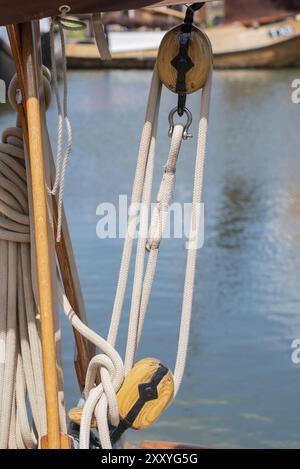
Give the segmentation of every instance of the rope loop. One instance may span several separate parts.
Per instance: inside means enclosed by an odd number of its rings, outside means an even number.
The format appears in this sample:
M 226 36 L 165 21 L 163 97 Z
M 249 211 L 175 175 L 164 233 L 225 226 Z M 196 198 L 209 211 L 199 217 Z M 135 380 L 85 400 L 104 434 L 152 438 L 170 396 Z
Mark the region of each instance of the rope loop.
M 56 174 L 52 189 L 47 187 L 48 194 L 54 196 L 58 193 L 58 216 L 56 242 L 60 242 L 61 238 L 62 220 L 63 201 L 65 178 L 68 163 L 72 150 L 72 129 L 68 114 L 68 94 L 67 73 L 66 52 L 64 30 L 71 31 L 76 31 L 86 29 L 86 24 L 82 21 L 75 18 L 70 18 L 66 16 L 72 9 L 67 5 L 63 5 L 59 8 L 60 14 L 52 18 L 50 29 L 50 42 L 51 56 L 52 74 L 57 106 L 58 118 L 57 140 L 56 163 Z M 56 24 L 59 30 L 62 54 L 63 89 L 64 87 L 63 107 L 61 103 L 56 62 L 55 51 L 54 30 Z M 64 127 L 66 134 L 66 148 L 63 156 L 63 133 Z
M 123 362 L 117 351 L 110 343 L 90 329 L 80 320 L 73 310 L 66 296 L 63 292 L 61 285 L 59 283 L 58 294 L 58 299 L 62 306 L 64 312 L 74 328 L 88 340 L 101 350 L 101 353 L 92 358 L 87 371 L 84 394 L 86 400 L 83 411 L 80 428 L 80 448 L 85 449 L 89 449 L 90 437 L 90 428 L 93 415 L 97 416 L 96 417 L 102 449 L 110 449 L 111 445 L 108 424 L 108 419 L 112 425 L 117 426 L 119 422 L 119 414 L 116 395 L 124 379 L 124 367 Z M 96 377 L 100 374 L 100 384 L 96 384 Z

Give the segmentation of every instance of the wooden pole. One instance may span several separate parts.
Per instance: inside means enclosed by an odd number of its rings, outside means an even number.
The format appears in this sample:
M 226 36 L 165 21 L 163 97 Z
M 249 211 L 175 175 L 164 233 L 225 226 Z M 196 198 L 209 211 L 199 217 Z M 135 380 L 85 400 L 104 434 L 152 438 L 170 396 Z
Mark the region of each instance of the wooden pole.
M 36 72 L 36 63 L 33 22 L 21 24 L 22 56 L 25 76 L 26 110 L 28 130 L 29 155 L 31 174 L 36 252 L 38 285 L 40 310 L 42 347 L 46 405 L 47 423 L 47 445 L 49 449 L 57 449 L 61 448 L 58 397 L 58 392 L 54 329 L 52 295 L 47 219 L 46 197 L 41 127 L 40 110 Z
M 86 324 L 86 316 L 83 297 L 76 264 L 74 256 L 67 221 L 63 213 L 64 220 L 62 230 L 61 242 L 56 244 L 56 250 L 61 272 L 62 280 L 66 294 L 72 307 L 79 318 Z M 91 359 L 95 354 L 95 347 L 73 328 L 77 352 L 77 356 L 75 362 L 75 367 L 79 386 L 81 391 L 83 391 L 87 369 Z M 25 87 L 25 81 L 21 42 L 19 27 L 15 25 L 8 25 L 7 30 L 18 77 L 22 96 L 26 96 Z M 26 111 L 23 106 L 23 102 L 18 105 L 18 111 L 27 148 L 29 147 L 28 142 L 28 132 L 26 118 Z M 56 231 L 57 223 L 57 202 L 55 196 L 53 198 L 53 212 L 54 228 Z M 51 157 L 50 166 L 53 173 L 55 172 L 54 163 Z
M 61 241 L 55 243 L 56 251 L 65 292 L 72 307 L 77 316 L 85 323 L 87 322 L 83 298 L 77 269 L 67 222 L 63 209 L 63 219 L 61 235 Z M 75 368 L 79 385 L 81 392 L 84 389 L 87 370 L 91 359 L 95 354 L 95 347 L 91 344 L 77 331 L 73 328 L 74 337 L 77 351 L 77 355 L 75 359 Z M 41 121 L 43 133 L 42 137 L 44 146 L 45 156 L 49 160 L 49 164 L 51 183 L 54 183 L 56 169 L 54 163 L 52 152 L 47 133 L 47 128 L 45 104 L 44 100 L 41 100 Z M 43 88 L 42 65 L 42 54 L 40 41 L 35 40 L 35 44 L 39 44 L 36 51 L 38 76 L 38 83 L 41 97 L 44 92 Z M 54 238 L 56 238 L 57 224 L 58 216 L 57 199 L 54 195 L 52 198 L 53 210 Z M 39 37 L 39 32 L 35 27 L 35 36 Z
M 62 239 L 60 243 L 56 243 L 56 249 L 63 282 L 66 293 L 73 308 L 79 318 L 86 323 L 86 317 L 83 298 L 77 269 L 65 215 L 62 230 Z M 23 43 L 22 38 L 21 25 L 8 25 L 7 30 L 9 37 L 14 60 L 22 96 L 27 97 L 25 70 L 23 60 L 22 47 Z M 75 366 L 78 381 L 81 391 L 83 390 L 87 368 L 91 358 L 95 354 L 94 347 L 83 337 L 73 329 L 78 355 L 76 359 Z M 29 144 L 28 129 L 26 113 L 26 102 L 25 101 L 18 104 L 18 111 L 23 131 L 26 146 L 29 150 Z M 56 229 L 57 221 L 57 205 L 56 198 L 53 196 L 53 213 L 54 229 Z M 61 448 L 67 448 L 71 446 L 69 441 L 66 435 L 60 434 Z M 37 67 L 41 67 L 41 52 L 39 46 L 34 54 L 37 61 Z M 41 442 L 41 448 L 49 447 L 48 438 L 46 435 Z M 37 31 L 35 26 L 33 34 L 35 45 L 37 42 Z M 55 170 L 53 159 L 51 156 L 50 166 L 53 173 Z M 42 124 L 44 123 L 42 106 L 40 109 L 40 119 Z M 38 94 L 38 87 L 39 81 L 37 78 L 36 83 L 36 97 Z

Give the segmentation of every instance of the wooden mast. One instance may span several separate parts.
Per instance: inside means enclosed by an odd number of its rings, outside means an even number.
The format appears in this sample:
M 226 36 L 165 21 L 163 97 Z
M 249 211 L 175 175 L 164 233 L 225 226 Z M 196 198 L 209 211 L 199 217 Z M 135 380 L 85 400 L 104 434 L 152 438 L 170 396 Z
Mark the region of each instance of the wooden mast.
M 56 249 L 61 271 L 62 279 L 66 293 L 73 308 L 80 319 L 84 322 L 86 321 L 84 306 L 78 274 L 74 258 L 68 227 L 65 219 L 62 229 L 62 239 L 60 243 L 56 243 Z M 28 94 L 26 77 L 28 74 L 24 66 L 25 50 L 22 54 L 23 37 L 28 35 L 28 30 L 24 32 L 25 27 L 21 25 L 17 26 L 9 25 L 7 29 L 11 45 L 12 53 L 14 58 L 22 96 L 27 96 Z M 81 391 L 84 386 L 86 371 L 91 358 L 94 354 L 93 347 L 77 332 L 73 328 L 78 355 L 75 364 L 78 381 Z M 18 110 L 26 146 L 30 150 L 27 118 L 27 106 L 22 103 L 18 103 Z M 55 227 L 57 223 L 57 205 L 56 198 L 53 196 L 53 207 L 54 211 L 53 216 Z M 40 66 L 40 47 L 36 47 L 34 51 L 34 59 L 38 62 L 34 65 Z M 62 447 L 69 447 L 69 443 L 66 435 L 60 435 L 60 439 Z M 38 96 L 38 77 L 35 77 L 34 86 L 35 91 L 34 96 Z M 49 447 L 48 438 L 42 440 L 42 445 Z M 36 27 L 33 39 L 32 44 L 36 43 Z M 44 121 L 42 112 L 40 112 L 40 122 Z M 31 28 L 33 34 L 33 25 Z M 34 76 L 34 71 L 31 75 Z
M 86 323 L 86 316 L 81 288 L 77 269 L 72 248 L 68 226 L 64 214 L 64 222 L 62 228 L 62 238 L 60 243 L 56 243 L 56 249 L 64 288 L 72 307 L 80 319 Z M 77 352 L 78 354 L 75 363 L 75 367 L 80 390 L 82 391 L 84 386 L 86 373 L 90 360 L 94 354 L 94 347 L 85 340 L 77 331 L 73 329 Z M 14 60 L 20 85 L 19 85 L 23 96 L 26 96 L 25 85 L 25 81 L 20 34 L 18 26 L 9 25 L 7 28 Z M 22 127 L 25 140 L 28 148 L 28 132 L 25 111 L 21 103 L 18 107 L 18 111 Z M 57 202 L 55 197 L 53 197 L 53 217 L 55 229 L 57 224 Z M 49 162 L 52 164 L 54 170 L 53 160 Z
M 36 52 L 34 34 L 34 25 L 31 21 L 14 27 L 10 25 L 8 29 L 15 61 L 22 94 L 23 109 L 19 109 L 21 121 L 25 137 L 25 141 L 28 146 L 31 173 L 34 225 L 36 248 L 37 272 L 41 326 L 42 349 L 45 389 L 47 428 L 46 442 L 49 449 L 61 449 L 61 440 L 59 416 L 58 393 L 53 312 L 48 233 L 45 184 L 39 98 L 36 71 Z
M 36 71 L 36 62 L 33 23 L 23 23 L 21 27 L 23 51 L 22 49 L 26 88 L 26 110 L 28 126 L 29 157 L 31 173 L 33 208 L 35 240 L 36 246 L 37 275 L 39 295 L 41 326 L 42 350 L 44 375 L 47 422 L 47 441 L 49 449 L 60 449 L 60 432 L 56 360 L 53 313 L 51 275 L 50 266 L 46 198 L 44 167 L 39 98 Z

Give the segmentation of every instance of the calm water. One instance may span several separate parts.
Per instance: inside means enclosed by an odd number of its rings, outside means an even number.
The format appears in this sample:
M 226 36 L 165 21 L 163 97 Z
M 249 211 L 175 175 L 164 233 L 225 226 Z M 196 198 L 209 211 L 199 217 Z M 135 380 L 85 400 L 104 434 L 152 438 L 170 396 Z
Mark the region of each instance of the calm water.
M 214 79 L 208 153 L 205 178 L 205 244 L 199 254 L 189 355 L 184 383 L 176 401 L 153 428 L 143 433 L 130 433 L 131 440 L 146 439 L 178 440 L 220 447 L 300 447 L 300 367 L 291 364 L 291 341 L 300 336 L 300 107 L 291 103 L 291 82 L 300 72 L 292 71 L 217 72 Z M 73 72 L 69 74 L 71 101 L 70 111 L 74 134 L 74 151 L 67 176 L 65 200 L 90 323 L 101 335 L 107 333 L 117 278 L 122 245 L 120 240 L 100 241 L 96 236 L 96 206 L 103 201 L 116 203 L 120 194 L 130 194 L 150 77 L 150 72 L 117 72 Z M 139 356 L 155 356 L 173 367 L 175 357 L 186 253 L 183 240 L 169 240 L 162 244 L 157 275 Z M 190 202 L 195 144 L 185 142 L 178 169 L 175 201 Z M 69 406 L 76 404 L 79 396 L 72 365 L 73 357 L 73 341 L 69 326 L 63 318 L 66 393 Z M 167 150 L 167 115 L 176 98 L 166 91 L 163 96 L 157 157 L 156 191 Z M 127 297 L 119 348 L 123 350 L 127 325 L 129 301 Z M 1 128 L 12 123 L 11 113 L 1 113 Z M 55 109 L 53 105 L 49 115 L 49 123 L 55 133 Z M 189 106 L 196 115 L 198 99 L 193 95 L 189 100 Z

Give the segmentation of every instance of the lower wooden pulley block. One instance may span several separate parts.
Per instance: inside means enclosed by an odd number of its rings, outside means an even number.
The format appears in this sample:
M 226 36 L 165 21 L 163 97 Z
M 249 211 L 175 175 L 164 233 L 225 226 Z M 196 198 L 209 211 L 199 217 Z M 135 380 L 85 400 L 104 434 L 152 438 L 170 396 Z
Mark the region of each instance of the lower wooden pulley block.
M 136 363 L 125 379 L 120 389 L 117 394 L 117 398 L 120 416 L 120 425 L 116 428 L 111 428 L 111 439 L 113 444 L 119 439 L 126 429 L 130 428 L 138 430 L 147 428 L 157 421 L 160 416 L 167 407 L 174 396 L 174 380 L 171 371 L 160 362 L 160 360 L 152 358 L 147 358 Z M 69 417 L 72 422 L 80 426 L 83 408 L 78 407 L 70 410 Z M 96 428 L 96 419 L 93 417 L 91 426 Z

